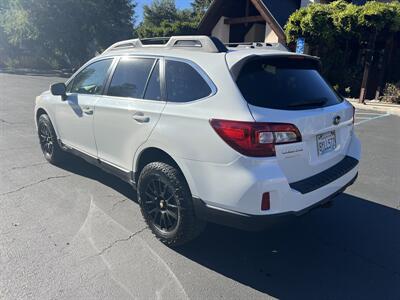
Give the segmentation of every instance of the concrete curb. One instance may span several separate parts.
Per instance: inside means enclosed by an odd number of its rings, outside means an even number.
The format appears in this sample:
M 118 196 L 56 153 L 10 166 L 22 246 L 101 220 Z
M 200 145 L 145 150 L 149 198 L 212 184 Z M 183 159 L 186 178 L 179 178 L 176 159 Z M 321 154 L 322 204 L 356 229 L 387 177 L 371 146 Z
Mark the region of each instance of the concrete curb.
M 54 76 L 67 78 L 71 76 L 73 71 L 69 70 L 40 70 L 32 69 L 16 68 L 18 69 L 10 68 L 0 68 L 0 73 L 20 75 L 35 76 Z
M 358 109 L 362 109 L 373 110 L 381 112 L 385 112 L 394 115 L 400 116 L 400 105 L 393 104 L 379 103 L 370 103 L 366 102 L 366 104 L 361 104 L 356 100 L 348 99 L 353 106 Z

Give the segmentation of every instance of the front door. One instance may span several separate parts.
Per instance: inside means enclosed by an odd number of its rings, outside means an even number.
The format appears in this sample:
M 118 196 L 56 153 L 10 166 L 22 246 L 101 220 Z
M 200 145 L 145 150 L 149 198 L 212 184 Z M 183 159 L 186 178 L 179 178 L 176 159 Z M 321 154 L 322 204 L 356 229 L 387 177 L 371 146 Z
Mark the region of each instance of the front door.
M 62 102 L 57 103 L 55 111 L 59 137 L 64 144 L 92 156 L 97 157 L 97 150 L 94 137 L 93 128 L 93 118 L 95 111 L 95 105 L 99 97 L 103 91 L 110 67 L 114 59 L 104 59 L 91 64 L 78 73 L 68 85 L 67 90 L 67 100 Z
M 161 60 L 154 58 L 132 57 L 125 57 L 120 59 L 117 65 L 108 88 L 104 96 L 99 97 L 96 103 L 94 121 L 94 130 L 96 142 L 98 149 L 98 156 L 103 161 L 126 172 L 132 171 L 133 158 L 136 151 L 148 138 L 152 130 L 157 123 L 166 104 L 162 97 L 160 77 Z

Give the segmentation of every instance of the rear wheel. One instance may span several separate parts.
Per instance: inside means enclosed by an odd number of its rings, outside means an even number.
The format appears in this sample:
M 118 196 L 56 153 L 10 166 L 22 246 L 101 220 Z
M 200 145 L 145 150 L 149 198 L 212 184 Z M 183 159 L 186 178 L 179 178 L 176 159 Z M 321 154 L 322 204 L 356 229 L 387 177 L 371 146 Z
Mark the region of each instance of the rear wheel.
M 188 186 L 181 172 L 174 167 L 162 162 L 153 162 L 144 167 L 140 175 L 138 185 L 138 195 L 142 213 L 146 222 L 156 237 L 164 243 L 170 246 L 178 246 L 186 243 L 194 239 L 201 233 L 205 226 L 205 222 L 198 220 L 195 215 L 193 207 L 192 197 Z
M 38 120 L 38 132 L 39 140 L 41 147 L 43 153 L 46 160 L 53 164 L 59 163 L 64 160 L 66 155 L 64 151 L 63 152 L 58 143 L 57 137 L 51 122 L 47 114 L 41 114 Z

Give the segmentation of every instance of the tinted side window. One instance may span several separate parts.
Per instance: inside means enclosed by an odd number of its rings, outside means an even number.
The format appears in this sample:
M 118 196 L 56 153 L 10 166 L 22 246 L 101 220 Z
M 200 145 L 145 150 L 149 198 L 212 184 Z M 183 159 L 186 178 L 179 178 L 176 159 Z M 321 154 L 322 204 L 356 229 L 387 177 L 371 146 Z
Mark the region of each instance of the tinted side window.
M 153 100 L 161 100 L 161 94 L 160 79 L 160 75 L 159 60 L 154 68 L 148 83 L 144 98 L 146 99 Z
M 125 97 L 138 98 L 142 98 L 146 84 L 148 78 L 153 65 L 155 60 L 146 58 L 124 58 L 120 60 L 115 71 L 109 88 L 107 94 L 111 96 Z
M 195 100 L 203 98 L 211 94 L 211 89 L 200 74 L 191 66 L 186 63 L 177 61 L 166 61 L 166 73 L 167 97 L 168 101 L 175 102 L 186 102 Z
M 67 93 L 71 93 L 72 86 L 73 84 L 73 80 L 71 80 L 66 87 L 66 91 Z
M 94 63 L 88 66 L 75 76 L 71 85 L 69 92 L 74 93 L 85 94 L 89 94 L 96 95 L 101 94 L 105 83 L 109 68 L 113 60 L 111 59 L 106 59 Z

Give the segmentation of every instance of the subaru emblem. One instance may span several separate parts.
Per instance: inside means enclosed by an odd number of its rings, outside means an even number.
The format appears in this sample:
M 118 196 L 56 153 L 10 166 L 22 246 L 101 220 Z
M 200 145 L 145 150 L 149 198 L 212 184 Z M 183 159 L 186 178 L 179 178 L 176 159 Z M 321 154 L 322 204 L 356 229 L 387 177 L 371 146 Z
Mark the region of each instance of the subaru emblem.
M 333 124 L 336 125 L 338 125 L 340 123 L 341 119 L 341 117 L 340 116 L 336 116 L 333 120 Z

